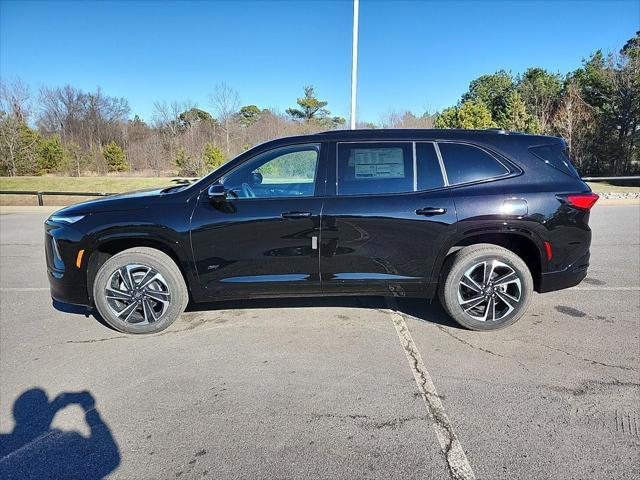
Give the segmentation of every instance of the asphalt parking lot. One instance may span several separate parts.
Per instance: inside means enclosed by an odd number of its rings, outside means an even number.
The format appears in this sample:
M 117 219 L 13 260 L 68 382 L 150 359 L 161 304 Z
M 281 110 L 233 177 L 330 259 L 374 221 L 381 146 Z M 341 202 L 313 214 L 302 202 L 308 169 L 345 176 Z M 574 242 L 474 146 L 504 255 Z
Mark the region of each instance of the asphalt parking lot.
M 463 331 L 448 320 L 438 305 L 410 299 L 340 298 L 248 301 L 208 304 L 188 312 L 168 330 L 155 336 L 133 337 L 114 332 L 92 317 L 54 310 L 48 291 L 42 242 L 44 213 L 7 213 L 0 215 L 0 426 L 2 454 L 0 477 L 73 478 L 163 479 L 188 478 L 496 478 L 639 478 L 640 472 L 640 210 L 637 206 L 598 206 L 592 213 L 592 264 L 588 277 L 578 288 L 535 296 L 527 315 L 514 326 L 494 333 Z

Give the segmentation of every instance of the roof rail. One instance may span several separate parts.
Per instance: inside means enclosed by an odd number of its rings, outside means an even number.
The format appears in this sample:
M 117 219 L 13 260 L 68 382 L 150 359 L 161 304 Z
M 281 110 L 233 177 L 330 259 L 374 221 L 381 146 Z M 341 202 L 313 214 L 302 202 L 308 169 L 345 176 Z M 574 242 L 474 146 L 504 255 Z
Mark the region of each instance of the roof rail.
M 506 134 L 512 133 L 502 128 L 488 128 L 484 130 L 494 132 L 501 134 Z

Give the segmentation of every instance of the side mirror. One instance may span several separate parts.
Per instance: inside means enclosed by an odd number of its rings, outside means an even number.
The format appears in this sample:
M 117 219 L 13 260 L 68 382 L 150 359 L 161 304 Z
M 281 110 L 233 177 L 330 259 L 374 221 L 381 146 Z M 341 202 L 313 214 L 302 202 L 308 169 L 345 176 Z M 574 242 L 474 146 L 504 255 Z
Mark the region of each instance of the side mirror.
M 212 184 L 208 189 L 208 196 L 210 200 L 226 200 L 227 195 L 223 184 L 218 182 Z

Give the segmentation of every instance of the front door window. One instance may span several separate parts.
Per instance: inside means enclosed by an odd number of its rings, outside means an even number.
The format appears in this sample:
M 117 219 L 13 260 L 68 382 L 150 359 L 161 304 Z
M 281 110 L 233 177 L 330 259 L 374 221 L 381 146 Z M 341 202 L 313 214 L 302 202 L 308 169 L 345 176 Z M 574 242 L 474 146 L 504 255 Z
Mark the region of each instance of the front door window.
M 306 197 L 313 196 L 318 161 L 319 145 L 315 144 L 307 144 L 284 147 L 265 152 L 244 163 L 223 178 L 222 183 L 230 194 L 229 198 L 265 198 Z

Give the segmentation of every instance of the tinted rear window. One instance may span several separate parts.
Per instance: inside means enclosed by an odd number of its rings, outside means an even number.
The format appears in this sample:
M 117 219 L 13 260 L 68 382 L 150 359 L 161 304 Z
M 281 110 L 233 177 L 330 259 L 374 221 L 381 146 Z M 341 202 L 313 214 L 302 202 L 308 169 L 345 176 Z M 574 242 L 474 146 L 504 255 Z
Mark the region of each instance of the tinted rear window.
M 442 173 L 436 152 L 435 147 L 433 143 L 418 143 L 416 145 L 417 190 L 427 190 L 437 188 L 444 186 Z
M 453 185 L 488 179 L 508 174 L 508 170 L 498 161 L 493 156 L 481 149 L 471 145 L 452 143 L 438 143 L 443 159 L 448 178 L 449 184 Z
M 533 154 L 547 164 L 569 175 L 579 177 L 579 175 L 571 163 L 568 154 L 567 149 L 561 144 L 556 144 L 554 145 L 548 145 L 533 147 L 529 148 Z

